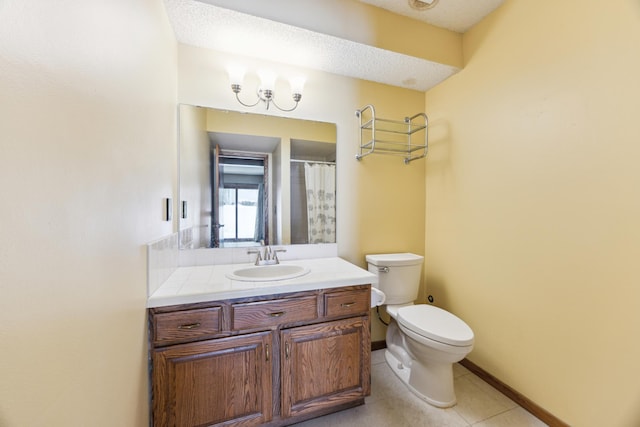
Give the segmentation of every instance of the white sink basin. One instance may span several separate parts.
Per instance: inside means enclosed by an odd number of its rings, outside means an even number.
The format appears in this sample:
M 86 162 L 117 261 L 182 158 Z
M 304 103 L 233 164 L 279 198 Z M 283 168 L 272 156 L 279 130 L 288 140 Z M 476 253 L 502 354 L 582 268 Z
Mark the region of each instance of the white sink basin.
M 290 279 L 302 276 L 310 272 L 308 268 L 296 265 L 282 264 L 278 264 L 276 265 L 269 265 L 249 267 L 236 270 L 226 275 L 229 278 L 233 280 L 244 281 L 274 281 Z

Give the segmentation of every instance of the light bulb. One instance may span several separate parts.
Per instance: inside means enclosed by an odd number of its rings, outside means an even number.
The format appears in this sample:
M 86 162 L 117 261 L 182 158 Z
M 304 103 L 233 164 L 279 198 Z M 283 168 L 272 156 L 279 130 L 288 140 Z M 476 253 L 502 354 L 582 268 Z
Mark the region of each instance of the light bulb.
M 306 79 L 304 76 L 298 76 L 290 79 L 290 83 L 291 89 L 293 94 L 302 94 Z
M 275 87 L 275 83 L 278 76 L 273 71 L 269 70 L 261 70 L 257 72 L 261 82 L 260 87 L 261 90 L 265 91 L 270 90 L 268 91 L 273 91 Z
M 227 70 L 229 77 L 230 83 L 233 85 L 242 85 L 246 71 L 246 68 L 240 65 L 234 64 L 227 66 Z

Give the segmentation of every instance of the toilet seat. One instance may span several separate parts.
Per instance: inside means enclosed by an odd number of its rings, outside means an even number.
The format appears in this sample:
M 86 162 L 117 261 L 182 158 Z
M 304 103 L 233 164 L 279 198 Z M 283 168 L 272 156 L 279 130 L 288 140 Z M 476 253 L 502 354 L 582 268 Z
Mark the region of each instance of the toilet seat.
M 397 319 L 398 323 L 415 333 L 422 336 L 441 343 L 454 346 L 468 346 L 473 344 L 474 338 L 473 330 L 463 321 L 451 313 L 431 305 L 419 304 L 399 308 L 397 312 Z

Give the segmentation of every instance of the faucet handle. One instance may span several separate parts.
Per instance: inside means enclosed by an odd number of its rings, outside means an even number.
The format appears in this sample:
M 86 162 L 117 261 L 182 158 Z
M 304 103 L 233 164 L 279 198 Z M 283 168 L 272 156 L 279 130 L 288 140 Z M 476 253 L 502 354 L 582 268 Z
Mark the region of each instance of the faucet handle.
M 255 265 L 259 265 L 259 264 L 262 259 L 260 251 L 256 249 L 248 249 L 247 252 L 247 254 L 257 254 Z
M 287 250 L 283 248 L 278 248 L 273 250 L 273 259 L 277 262 L 275 263 L 279 263 L 279 260 L 277 254 L 280 252 L 286 252 Z

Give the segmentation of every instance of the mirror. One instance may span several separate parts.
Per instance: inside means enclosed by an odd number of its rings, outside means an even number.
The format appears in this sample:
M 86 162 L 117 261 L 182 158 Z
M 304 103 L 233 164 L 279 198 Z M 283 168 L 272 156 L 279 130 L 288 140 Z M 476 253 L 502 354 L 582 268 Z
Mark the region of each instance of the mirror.
M 180 249 L 320 243 L 335 243 L 336 124 L 216 109 L 182 104 L 179 108 L 179 161 L 178 186 L 180 202 L 178 208 Z

